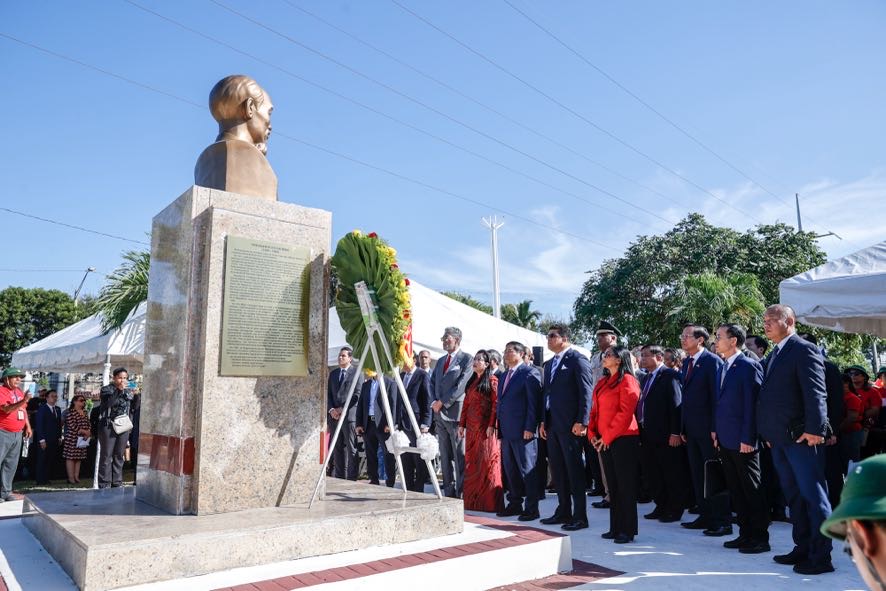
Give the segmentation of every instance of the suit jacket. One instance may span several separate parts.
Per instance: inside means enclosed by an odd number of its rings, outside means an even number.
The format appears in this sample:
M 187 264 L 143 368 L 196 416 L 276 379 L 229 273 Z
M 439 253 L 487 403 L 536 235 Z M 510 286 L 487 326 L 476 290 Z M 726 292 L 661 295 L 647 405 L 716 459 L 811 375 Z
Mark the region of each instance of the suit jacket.
M 330 409 L 343 407 L 351 383 L 356 379 L 357 383 L 347 411 L 347 420 L 351 421 L 355 420 L 357 403 L 364 380 L 364 376 L 362 372 L 358 375 L 356 366 L 353 364 L 344 370 L 337 368 L 329 372 L 327 387 L 327 411 Z M 343 371 L 345 374 L 345 378 L 339 382 L 339 377 Z
M 687 379 L 689 357 L 684 360 L 681 371 L 682 381 L 682 413 L 684 432 L 688 436 L 709 438 L 714 429 L 714 410 L 718 369 L 724 363 L 721 359 L 704 348 L 701 355 Z
M 756 406 L 763 375 L 762 365 L 744 355 L 739 355 L 727 371 L 725 363 L 718 369 L 717 382 L 717 394 L 715 416 L 715 429 L 720 446 L 738 452 L 741 443 L 756 447 L 757 441 Z M 725 370 L 725 376 L 721 387 L 720 382 Z
M 787 445 L 793 442 L 789 432 L 793 426 L 802 424 L 803 432 L 820 435 L 826 434 L 827 416 L 824 361 L 818 348 L 794 334 L 786 341 L 785 345 L 773 359 L 771 352 L 766 359 L 766 368 L 757 403 L 757 427 L 762 438 L 774 445 Z
M 829 434 L 835 434 L 845 415 L 845 407 L 843 391 L 842 376 L 841 372 L 837 365 L 825 357 L 824 361 L 825 369 L 825 381 L 827 397 L 826 401 L 827 409 L 827 415 L 830 429 Z
M 430 427 L 432 418 L 430 394 L 430 377 L 427 371 L 416 367 L 406 387 L 406 392 L 410 405 L 419 427 Z M 409 433 L 413 431 L 405 405 L 399 404 L 400 411 L 397 420 L 400 429 Z M 405 378 L 406 373 L 401 373 L 401 380 Z
M 356 422 L 356 426 L 362 427 L 366 429 L 371 419 L 369 414 L 371 398 L 371 386 L 375 379 L 367 379 L 363 383 L 355 418 Z M 384 381 L 385 387 L 387 391 L 392 416 L 395 421 L 399 411 L 399 396 L 395 382 L 392 378 L 385 376 Z M 375 422 L 381 432 L 387 424 L 387 421 L 383 410 L 381 394 L 382 394 L 380 386 L 377 395 L 375 413 Z
M 671 434 L 678 435 L 682 433 L 682 390 L 680 372 L 662 365 L 654 375 L 654 381 L 650 386 L 645 398 L 641 395 L 644 422 L 641 426 L 642 440 L 658 443 L 667 443 Z M 643 390 L 650 378 L 648 374 L 643 382 Z M 637 417 L 640 414 L 638 402 Z
M 472 373 L 472 356 L 460 349 L 452 360 L 444 375 L 445 356 L 440 358 L 433 369 L 430 380 L 430 385 L 432 401 L 440 401 L 444 404 L 440 414 L 444 420 L 455 421 L 459 420 L 465 393 L 465 387 Z
M 589 360 L 576 350 L 571 348 L 563 354 L 552 380 L 551 371 L 553 359 L 545 361 L 543 375 L 544 398 L 547 409 L 545 417 L 545 429 L 552 432 L 570 432 L 574 424 L 578 423 L 584 425 L 588 425 L 593 389 L 593 378 Z
M 57 445 L 58 441 L 61 436 L 62 425 L 61 418 L 61 411 L 55 406 L 51 407 L 47 404 L 43 404 L 37 410 L 34 430 L 35 440 L 38 442 L 44 440 L 50 445 Z
M 509 381 L 506 372 L 498 379 L 497 414 L 499 437 L 506 440 L 523 440 L 524 431 L 536 433 L 540 419 L 539 411 L 541 406 L 542 388 L 540 375 L 537 369 L 522 363 L 515 368 Z

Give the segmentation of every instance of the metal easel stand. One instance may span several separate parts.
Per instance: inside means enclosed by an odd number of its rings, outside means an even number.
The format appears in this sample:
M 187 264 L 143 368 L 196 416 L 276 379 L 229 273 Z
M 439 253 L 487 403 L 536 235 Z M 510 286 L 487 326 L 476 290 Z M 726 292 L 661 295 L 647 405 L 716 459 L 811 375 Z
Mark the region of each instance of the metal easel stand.
M 398 371 L 394 364 L 385 336 L 378 319 L 377 308 L 372 298 L 372 294 L 363 281 L 354 284 L 367 333 L 367 342 L 362 352 L 356 373 L 362 372 L 366 356 L 371 353 L 376 369 L 381 367 L 380 359 L 375 339 L 377 335 L 381 348 L 390 367 L 405 409 L 416 437 L 420 437 L 421 433 Z M 357 380 L 352 380 L 343 407 L 343 412 L 339 418 L 332 438 L 329 444 L 329 449 L 334 449 L 346 419 L 348 408 L 354 393 Z M 405 479 L 401 457 L 401 453 L 422 453 L 418 447 L 399 447 L 395 445 L 393 450 L 400 480 L 403 485 L 403 494 L 404 500 L 408 492 L 405 485 Z M 394 425 L 386 388 L 382 372 L 379 372 L 376 377 L 379 387 L 381 403 L 388 425 Z M 327 453 L 309 504 L 310 509 L 318 496 L 321 484 L 325 481 L 327 467 L 332 454 Z M 438 499 L 443 497 L 431 459 L 424 458 L 425 462 Z M 390 441 L 397 441 L 397 431 L 392 431 L 389 435 Z

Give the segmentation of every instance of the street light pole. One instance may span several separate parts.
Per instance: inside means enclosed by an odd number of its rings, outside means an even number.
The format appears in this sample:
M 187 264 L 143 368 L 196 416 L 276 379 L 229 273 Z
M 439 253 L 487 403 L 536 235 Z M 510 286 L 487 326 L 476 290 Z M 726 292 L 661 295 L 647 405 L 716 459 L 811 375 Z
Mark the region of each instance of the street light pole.
M 90 272 L 94 272 L 97 270 L 93 267 L 87 268 L 81 281 L 73 296 L 75 308 L 78 303 L 79 294 L 84 284 L 87 277 Z
M 491 230 L 492 262 L 493 270 L 493 314 L 495 318 L 501 319 L 501 303 L 500 298 L 499 275 L 498 250 L 497 241 L 497 230 L 504 225 L 503 221 L 499 222 L 495 215 L 488 218 L 482 218 L 482 222 Z

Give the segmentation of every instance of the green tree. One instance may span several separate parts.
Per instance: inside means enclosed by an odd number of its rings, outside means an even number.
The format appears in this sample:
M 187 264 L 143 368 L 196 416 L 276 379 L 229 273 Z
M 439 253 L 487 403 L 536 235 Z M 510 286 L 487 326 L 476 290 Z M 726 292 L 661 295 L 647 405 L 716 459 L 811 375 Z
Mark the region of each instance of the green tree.
M 827 261 L 824 252 L 818 247 L 813 234 L 798 232 L 785 224 L 762 225 L 743 233 L 727 228 L 713 226 L 701 214 L 692 213 L 664 235 L 640 237 L 630 245 L 622 257 L 605 261 L 597 270 L 591 271 L 574 305 L 575 327 L 591 333 L 600 319 L 612 321 L 628 338 L 630 343 L 651 342 L 675 344 L 685 315 L 670 314 L 677 306 L 673 299 L 687 276 L 709 274 L 727 278 L 732 274 L 747 273 L 757 279 L 762 305 L 778 301 L 778 285 L 781 280 Z
M 120 328 L 139 305 L 147 300 L 148 294 L 148 278 L 150 262 L 150 253 L 146 251 L 128 251 L 123 254 L 124 261 L 107 279 L 99 294 L 97 301 L 98 310 L 102 315 L 102 328 L 105 333 Z
M 84 318 L 82 312 L 75 306 L 72 298 L 66 293 L 59 290 L 48 290 L 37 288 L 29 289 L 18 287 L 9 287 L 0 292 L 0 367 L 8 366 L 15 351 L 46 337 Z
M 764 297 L 758 287 L 758 282 L 756 277 L 747 273 L 734 273 L 724 277 L 711 272 L 687 275 L 666 298 L 672 307 L 667 316 L 675 326 L 681 326 L 688 322 L 697 322 L 712 329 L 722 322 L 735 322 L 754 332 L 762 328 L 760 320 L 765 309 Z
M 501 305 L 501 319 L 521 327 L 534 331 L 538 329 L 538 323 L 542 316 L 541 312 L 531 309 L 532 300 L 524 300 L 515 304 L 511 303 Z
M 486 304 L 468 295 L 452 291 L 443 291 L 442 294 L 464 304 L 488 314 L 492 315 L 493 311 L 492 306 Z

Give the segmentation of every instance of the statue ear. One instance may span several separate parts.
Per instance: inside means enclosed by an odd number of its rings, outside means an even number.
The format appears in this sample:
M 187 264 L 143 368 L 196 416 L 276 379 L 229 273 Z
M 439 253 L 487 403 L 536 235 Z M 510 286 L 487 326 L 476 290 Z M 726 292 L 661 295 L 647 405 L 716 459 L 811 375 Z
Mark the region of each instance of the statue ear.
M 252 97 L 246 99 L 243 105 L 244 109 L 244 113 L 243 116 L 245 120 L 249 120 L 253 118 L 256 112 L 257 108 L 255 101 Z

